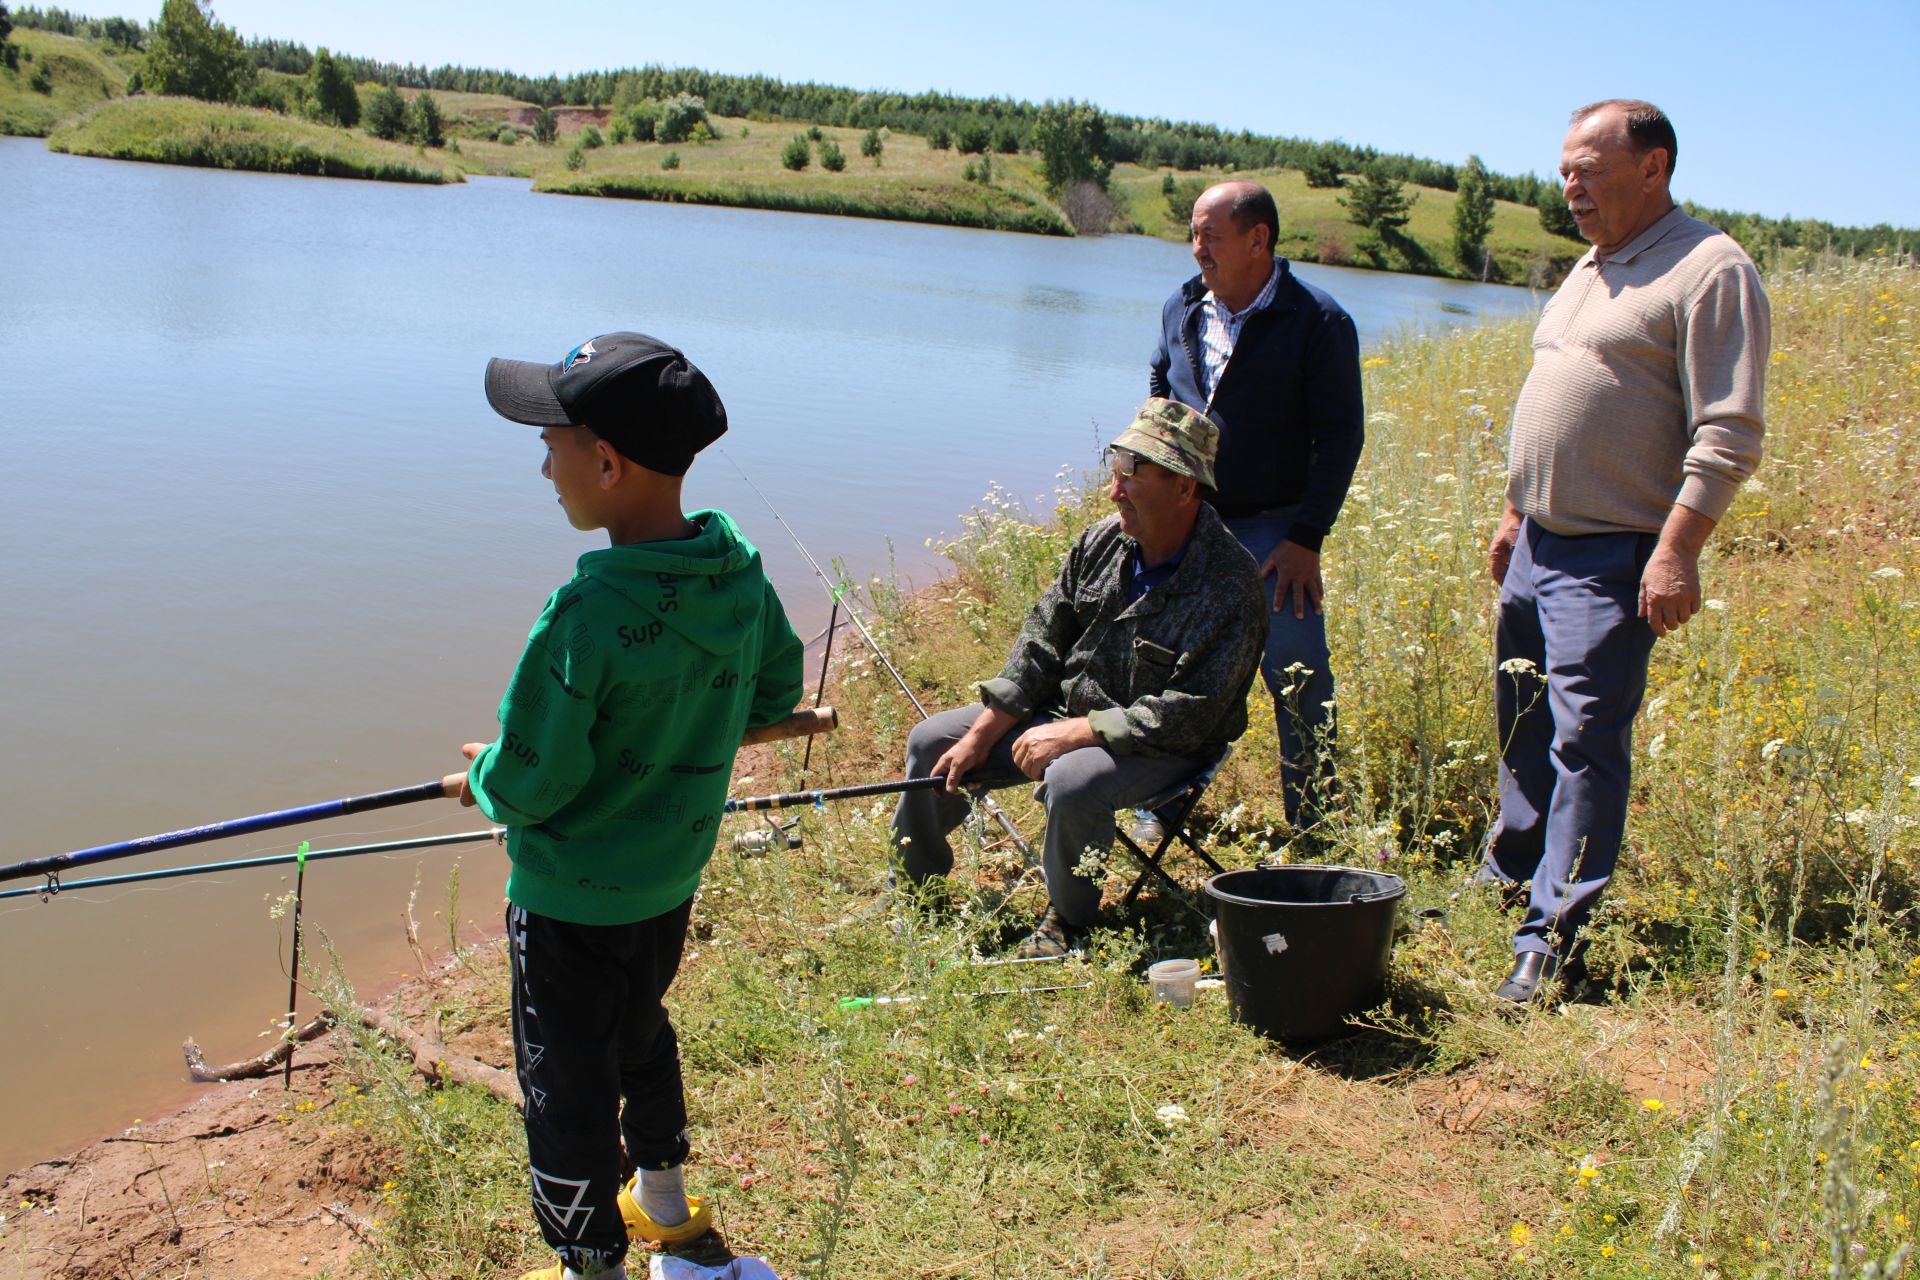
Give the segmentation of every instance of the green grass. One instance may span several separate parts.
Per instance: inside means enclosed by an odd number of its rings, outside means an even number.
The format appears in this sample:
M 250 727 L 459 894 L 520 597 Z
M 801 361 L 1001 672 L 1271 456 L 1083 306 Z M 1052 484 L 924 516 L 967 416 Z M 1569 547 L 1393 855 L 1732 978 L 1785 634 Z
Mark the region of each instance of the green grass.
M 1292 170 L 1262 170 L 1233 175 L 1261 183 L 1274 194 L 1282 220 L 1278 251 L 1295 260 L 1367 268 L 1376 267 L 1474 279 L 1482 278 L 1478 265 L 1469 271 L 1453 256 L 1451 220 L 1456 195 L 1443 190 L 1407 186 L 1408 193 L 1418 195 L 1400 245 L 1389 244 L 1377 261 L 1359 248 L 1368 233 L 1350 221 L 1346 209 L 1337 202 L 1343 191 L 1309 188 L 1302 173 Z M 1493 260 L 1490 278 L 1503 283 L 1544 285 L 1556 282 L 1587 247 L 1583 242 L 1550 235 L 1540 227 L 1537 209 L 1508 202 L 1496 202 L 1494 225 L 1488 241 Z M 1146 234 L 1178 240 L 1187 238 L 1186 221 L 1174 219 L 1161 187 L 1166 172 L 1125 165 L 1117 168 L 1110 187 L 1117 205 L 1132 224 Z M 1176 174 L 1176 180 L 1212 182 L 1227 174 Z
M 110 102 L 60 126 L 47 140 L 50 150 L 106 158 L 281 173 L 407 182 L 438 183 L 463 181 L 463 173 L 440 155 L 402 144 L 382 142 L 366 135 L 258 110 L 187 99 L 138 97 Z
M 101 44 L 31 29 L 14 29 L 9 41 L 19 46 L 22 55 L 17 69 L 0 68 L 0 135 L 46 136 L 62 121 L 124 92 L 129 74 L 138 61 L 137 56 L 108 53 Z M 45 95 L 30 87 L 33 74 L 43 66 L 49 70 L 53 89 Z
M 1909 687 L 1920 661 L 1920 517 L 1915 508 L 1920 276 L 1873 262 L 1775 280 L 1768 463 L 1720 527 L 1705 568 L 1710 609 L 1656 650 L 1627 848 L 1595 933 L 1599 999 L 1508 1019 L 1489 995 L 1509 964 L 1512 921 L 1482 892 L 1452 902 L 1494 798 L 1489 605 L 1482 550 L 1500 503 L 1502 428 L 1530 357 L 1526 322 L 1394 344 L 1368 354 L 1370 441 L 1355 490 L 1327 551 L 1333 639 L 1341 680 L 1341 778 L 1326 856 L 1404 874 L 1411 906 L 1450 906 L 1398 945 L 1389 1002 L 1349 1035 L 1303 1056 L 1266 1044 L 1226 1018 L 1215 994 L 1185 1012 L 1147 1004 L 1139 974 L 1148 958 L 1208 954 L 1198 917 L 1164 896 L 1109 918 L 1091 959 L 1050 976 L 1073 991 L 977 997 L 1007 973 L 960 966 L 1014 937 L 1041 909 L 1039 884 L 990 828 L 963 832 L 952 916 L 894 918 L 882 894 L 886 799 L 807 811 L 803 849 L 747 858 L 721 847 L 707 875 L 683 972 L 672 997 L 695 1120 L 691 1186 L 716 1196 L 727 1241 L 789 1275 L 1119 1277 L 1850 1276 L 1914 1239 L 1920 1212 L 1920 950 L 1912 905 L 1920 875 L 1920 713 Z M 365 1266 L 385 1276 L 482 1276 L 538 1261 L 513 1113 L 463 1089 L 430 1094 L 368 1043 L 351 1100 L 353 1121 L 387 1138 L 393 1182 L 384 1235 Z M 1098 490 L 1070 481 L 1036 513 L 991 494 L 948 545 L 955 575 L 911 598 L 884 581 L 867 586 L 878 636 L 931 706 L 954 705 L 1000 665 L 1012 630 L 1074 531 L 1106 509 Z M 912 712 L 866 654 L 848 652 L 834 693 L 845 727 L 815 744 L 811 786 L 895 777 Z M 1277 803 L 1272 726 L 1257 692 L 1253 728 L 1208 797 L 1215 848 L 1229 865 L 1296 856 Z M 449 1014 L 449 1031 L 504 1045 L 504 981 L 497 952 L 486 991 Z M 800 752 L 786 746 L 739 794 L 795 786 Z M 1000 798 L 1030 837 L 1041 824 L 1024 790 Z M 917 995 L 914 1003 L 841 1009 L 842 995 Z

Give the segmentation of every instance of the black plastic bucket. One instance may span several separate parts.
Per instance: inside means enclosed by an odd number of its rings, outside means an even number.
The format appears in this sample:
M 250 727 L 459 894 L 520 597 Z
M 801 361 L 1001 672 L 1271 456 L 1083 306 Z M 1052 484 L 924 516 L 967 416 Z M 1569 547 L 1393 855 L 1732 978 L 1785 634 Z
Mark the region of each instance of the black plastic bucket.
M 1346 867 L 1270 864 L 1213 875 L 1204 886 L 1216 909 L 1216 943 L 1230 1008 L 1237 1019 L 1270 1037 L 1291 1042 L 1323 1039 L 1341 1032 L 1345 1019 L 1380 1002 L 1395 932 L 1395 916 L 1406 886 L 1398 876 Z

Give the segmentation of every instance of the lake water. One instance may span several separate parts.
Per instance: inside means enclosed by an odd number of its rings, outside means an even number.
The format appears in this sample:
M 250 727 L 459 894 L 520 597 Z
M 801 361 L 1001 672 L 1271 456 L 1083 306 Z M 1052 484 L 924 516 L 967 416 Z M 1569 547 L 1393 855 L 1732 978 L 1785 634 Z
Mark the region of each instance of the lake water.
M 544 598 L 593 542 L 569 529 L 540 476 L 536 432 L 495 418 L 480 390 L 489 355 L 551 360 L 598 331 L 638 328 L 680 345 L 710 375 L 728 405 L 733 430 L 690 474 L 688 504 L 727 508 L 756 543 L 804 635 L 825 626 L 826 594 L 735 465 L 753 477 L 823 565 L 837 556 L 860 578 L 897 566 L 916 583 L 940 571 L 924 540 L 947 530 L 997 482 L 1022 498 L 1046 494 L 1061 468 L 1085 468 L 1140 401 L 1161 302 L 1194 269 L 1183 246 L 1136 237 L 1066 240 L 752 211 L 542 196 L 509 179 L 435 188 L 205 171 L 54 156 L 35 140 L 0 139 L 0 431 L 0 863 L 423 780 L 458 767 L 457 743 L 490 737 L 500 687 Z M 268 911 L 291 877 L 259 871 L 0 903 L 0 1170 L 69 1149 L 184 1097 L 179 1041 L 191 1033 L 217 1062 L 253 1055 L 285 999 L 285 924 Z M 410 965 L 400 920 L 418 869 L 429 944 L 455 859 L 465 868 L 460 917 L 496 929 L 503 858 L 485 846 L 317 865 L 307 877 L 307 918 L 329 931 L 362 986 L 383 987 Z M 1531 309 L 1522 290 L 1308 266 L 1300 274 L 1341 298 L 1367 338 Z M 102 874 L 272 851 L 473 829 L 484 824 L 443 804 L 398 809 L 111 865 Z

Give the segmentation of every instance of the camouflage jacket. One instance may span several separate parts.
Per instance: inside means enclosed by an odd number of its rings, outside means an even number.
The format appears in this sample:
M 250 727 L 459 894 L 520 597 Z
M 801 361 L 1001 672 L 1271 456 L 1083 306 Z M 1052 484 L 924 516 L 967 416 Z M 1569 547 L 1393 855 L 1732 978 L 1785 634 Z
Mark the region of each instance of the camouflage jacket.
M 1070 550 L 1060 574 L 1032 610 L 1000 676 L 980 685 L 982 701 L 1026 720 L 1040 710 L 1088 719 L 1099 742 L 1118 755 L 1205 757 L 1239 737 L 1247 727 L 1246 700 L 1268 632 L 1266 593 L 1254 562 L 1211 509 L 1203 504 L 1184 556 L 1171 578 L 1128 605 L 1131 540 L 1114 516 L 1086 530 Z

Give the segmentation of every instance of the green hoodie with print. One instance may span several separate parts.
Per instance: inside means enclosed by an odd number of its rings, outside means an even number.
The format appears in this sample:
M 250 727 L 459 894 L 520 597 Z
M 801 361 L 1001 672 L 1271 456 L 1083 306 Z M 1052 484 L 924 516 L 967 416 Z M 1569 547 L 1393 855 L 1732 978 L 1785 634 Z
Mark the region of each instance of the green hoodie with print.
M 629 924 L 661 915 L 691 897 L 713 849 L 737 750 L 745 730 L 781 720 L 795 708 L 802 694 L 802 647 L 761 567 L 759 554 L 722 511 L 701 511 L 689 516 L 701 531 L 691 539 L 617 546 L 582 555 L 574 578 L 551 596 L 533 631 L 498 712 L 502 735 L 471 762 L 469 780 L 476 802 L 489 819 L 508 827 L 509 900 L 530 912 L 575 924 Z

